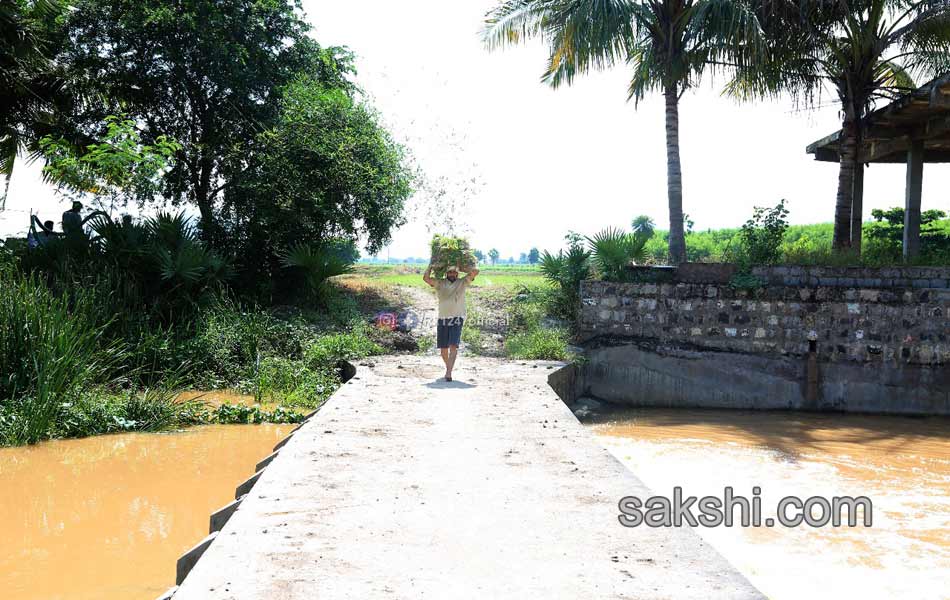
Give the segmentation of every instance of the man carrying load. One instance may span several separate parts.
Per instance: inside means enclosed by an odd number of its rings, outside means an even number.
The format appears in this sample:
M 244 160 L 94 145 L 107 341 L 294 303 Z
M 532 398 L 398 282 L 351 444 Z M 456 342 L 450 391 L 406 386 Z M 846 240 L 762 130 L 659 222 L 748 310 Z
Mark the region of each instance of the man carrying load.
M 471 268 L 465 276 L 460 278 L 458 265 L 450 265 L 446 270 L 445 279 L 432 277 L 433 264 L 430 262 L 423 276 L 424 281 L 435 289 L 438 301 L 437 344 L 446 367 L 445 380 L 452 382 L 452 372 L 457 356 L 465 314 L 465 294 L 468 286 L 479 272 L 477 268 Z

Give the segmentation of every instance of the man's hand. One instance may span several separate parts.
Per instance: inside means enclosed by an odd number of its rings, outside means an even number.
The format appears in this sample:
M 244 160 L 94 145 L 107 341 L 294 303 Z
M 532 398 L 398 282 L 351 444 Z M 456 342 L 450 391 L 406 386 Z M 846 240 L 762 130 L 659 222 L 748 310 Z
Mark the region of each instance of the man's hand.
M 473 268 L 467 275 L 467 279 L 471 282 L 477 276 L 479 272 L 479 268 Z

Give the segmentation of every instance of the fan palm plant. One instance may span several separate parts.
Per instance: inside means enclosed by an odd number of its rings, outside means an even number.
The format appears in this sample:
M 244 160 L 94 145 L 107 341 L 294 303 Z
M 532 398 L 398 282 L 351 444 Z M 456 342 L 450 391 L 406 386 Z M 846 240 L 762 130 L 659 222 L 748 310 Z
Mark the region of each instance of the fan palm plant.
M 569 319 L 574 319 L 579 303 L 579 288 L 581 282 L 590 276 L 590 252 L 578 244 L 571 244 L 566 252 L 562 250 L 555 255 L 545 250 L 540 258 L 539 267 L 542 274 L 548 281 L 556 286 L 558 291 L 556 298 L 556 312 Z
M 330 244 L 316 245 L 305 243 L 300 243 L 281 254 L 281 263 L 286 268 L 297 269 L 303 273 L 308 288 L 315 299 L 320 302 L 325 302 L 330 292 L 329 278 L 351 272 L 353 260 L 339 251 L 334 251 Z
M 812 0 L 757 0 L 760 20 L 771 42 L 753 58 L 740 58 L 736 78 L 726 89 L 739 98 L 753 98 L 788 93 L 808 103 L 830 86 L 841 105 L 842 131 L 833 241 L 833 248 L 860 251 L 862 230 L 858 226 L 852 231 L 852 212 L 857 223 L 861 222 L 861 205 L 853 203 L 854 174 L 859 165 L 858 151 L 861 139 L 861 121 L 880 99 L 888 101 L 915 89 L 914 77 L 926 79 L 950 68 L 950 8 L 947 3 L 930 0 L 835 0 L 831 2 Z
M 592 254 L 592 260 L 601 277 L 606 280 L 618 282 L 626 281 L 629 277 L 628 267 L 643 262 L 646 258 L 645 244 L 650 239 L 650 235 L 635 233 L 629 233 L 617 228 L 608 227 L 591 237 L 587 238 Z
M 683 211 L 682 174 L 679 147 L 679 102 L 683 93 L 698 82 L 706 70 L 721 67 L 741 41 L 746 51 L 758 47 L 760 39 L 757 21 L 747 2 L 738 0 L 505 0 L 488 15 L 484 38 L 490 49 L 520 42 L 536 36 L 548 43 L 550 56 L 543 80 L 553 86 L 571 83 L 576 75 L 626 62 L 632 73 L 627 97 L 639 101 L 650 91 L 661 91 L 665 98 L 668 203 L 670 216 L 669 254 L 674 263 L 684 262 L 686 256 Z

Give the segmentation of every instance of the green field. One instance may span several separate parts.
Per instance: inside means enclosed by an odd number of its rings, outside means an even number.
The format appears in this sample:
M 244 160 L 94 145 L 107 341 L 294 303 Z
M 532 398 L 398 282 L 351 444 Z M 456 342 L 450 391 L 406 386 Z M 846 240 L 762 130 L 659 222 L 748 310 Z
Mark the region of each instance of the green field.
M 376 283 L 426 288 L 426 284 L 422 278 L 425 267 L 421 265 L 386 265 L 356 264 L 353 273 L 340 277 L 344 280 L 352 280 L 369 279 Z M 537 285 L 545 282 L 536 266 L 520 265 L 510 266 L 487 266 L 482 269 L 471 286 L 485 288 L 513 288 L 525 285 Z

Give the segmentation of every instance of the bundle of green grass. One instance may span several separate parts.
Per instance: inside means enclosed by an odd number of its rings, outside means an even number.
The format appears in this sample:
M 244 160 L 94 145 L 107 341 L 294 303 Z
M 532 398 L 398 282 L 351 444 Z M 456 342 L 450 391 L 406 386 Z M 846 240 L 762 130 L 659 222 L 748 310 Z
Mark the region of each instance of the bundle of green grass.
M 461 273 L 468 273 L 477 267 L 477 261 L 467 239 L 439 235 L 435 235 L 431 243 L 431 260 L 434 274 L 438 277 L 444 277 L 449 266 L 456 265 Z

